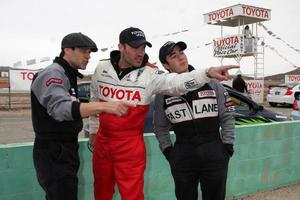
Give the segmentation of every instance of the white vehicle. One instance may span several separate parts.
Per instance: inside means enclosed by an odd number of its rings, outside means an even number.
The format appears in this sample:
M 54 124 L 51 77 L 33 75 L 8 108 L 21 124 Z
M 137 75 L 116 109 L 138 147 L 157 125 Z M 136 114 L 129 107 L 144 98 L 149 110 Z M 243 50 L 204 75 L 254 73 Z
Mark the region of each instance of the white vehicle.
M 296 92 L 294 96 L 295 98 L 293 105 L 293 106 L 290 116 L 291 120 L 300 120 L 300 92 Z
M 278 105 L 276 104 L 282 104 L 293 105 L 294 99 L 295 99 L 294 96 L 295 92 L 300 92 L 300 84 L 298 83 L 287 83 L 289 84 L 284 84 L 269 86 L 269 88 L 267 96 L 267 101 L 270 105 L 274 107 Z

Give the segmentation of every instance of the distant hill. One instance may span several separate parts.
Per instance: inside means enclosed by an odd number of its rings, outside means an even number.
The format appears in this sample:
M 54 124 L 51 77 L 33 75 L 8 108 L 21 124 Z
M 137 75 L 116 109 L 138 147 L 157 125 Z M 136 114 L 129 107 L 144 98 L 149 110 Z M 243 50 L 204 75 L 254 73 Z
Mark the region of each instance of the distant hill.
M 285 75 L 300 75 L 300 68 L 298 68 L 296 69 L 285 73 L 277 74 L 270 76 L 265 77 L 264 79 L 270 81 L 278 81 L 283 83 L 285 78 Z

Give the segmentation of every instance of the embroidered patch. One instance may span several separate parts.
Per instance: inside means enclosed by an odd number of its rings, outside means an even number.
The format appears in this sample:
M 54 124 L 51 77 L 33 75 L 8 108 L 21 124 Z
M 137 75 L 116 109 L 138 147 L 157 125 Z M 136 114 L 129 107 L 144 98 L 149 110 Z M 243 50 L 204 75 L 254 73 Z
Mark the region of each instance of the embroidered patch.
M 127 78 L 126 80 L 132 82 L 137 82 L 140 75 L 143 73 L 144 69 L 145 68 L 142 68 L 137 70 L 131 71 L 127 76 L 126 74 Z
M 166 73 L 164 71 L 160 70 L 156 70 L 155 73 L 160 75 L 161 74 Z
M 235 107 L 233 102 L 230 96 L 228 95 L 230 94 L 226 91 L 225 93 L 224 91 L 225 103 L 225 108 L 227 112 L 231 112 L 235 111 Z
M 216 94 L 214 90 L 205 90 L 203 91 L 199 91 L 198 93 L 198 97 L 216 97 Z
M 62 82 L 62 79 L 56 78 L 51 78 L 47 80 L 46 85 L 47 87 L 54 83 L 55 84 L 60 84 L 61 86 Z
M 165 101 L 167 105 L 171 104 L 172 103 L 179 102 L 183 101 L 178 97 L 170 97 L 165 100 Z
M 189 89 L 194 87 L 198 85 L 198 84 L 195 79 L 193 79 L 184 83 L 186 89 Z

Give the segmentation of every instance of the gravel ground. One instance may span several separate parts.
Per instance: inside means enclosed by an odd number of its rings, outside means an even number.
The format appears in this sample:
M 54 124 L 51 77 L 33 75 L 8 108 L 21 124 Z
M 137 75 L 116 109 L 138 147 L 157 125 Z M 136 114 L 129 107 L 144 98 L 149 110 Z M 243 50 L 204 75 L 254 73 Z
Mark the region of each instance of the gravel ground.
M 236 200 L 300 200 L 300 183 L 296 183 L 298 184 L 283 187 L 276 189 L 268 191 L 258 192 L 245 197 L 237 198 L 233 199 Z

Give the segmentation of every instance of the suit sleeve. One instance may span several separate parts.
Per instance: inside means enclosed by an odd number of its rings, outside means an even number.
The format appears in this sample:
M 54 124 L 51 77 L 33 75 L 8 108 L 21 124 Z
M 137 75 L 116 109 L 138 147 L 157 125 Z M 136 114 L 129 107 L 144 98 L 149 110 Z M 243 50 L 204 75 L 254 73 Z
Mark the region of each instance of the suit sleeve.
M 97 88 L 96 84 L 97 68 L 96 69 L 96 70 L 92 77 L 92 80 L 90 86 L 90 102 L 95 102 L 99 101 L 98 91 Z M 89 116 L 89 134 L 96 134 L 98 130 L 100 124 L 99 121 L 99 115 Z
M 159 143 L 159 147 L 163 153 L 164 149 L 170 146 L 172 146 L 172 144 L 169 132 L 170 128 L 171 128 L 171 124 L 165 114 L 163 107 L 163 96 L 161 95 L 156 95 L 155 100 L 154 119 L 154 133 Z
M 175 95 L 182 95 L 190 91 L 192 91 L 199 88 L 211 80 L 211 79 L 206 76 L 205 70 L 201 69 L 194 70 L 190 72 L 180 73 L 182 74 L 172 73 L 164 73 L 156 68 L 156 72 L 152 74 L 152 77 L 150 77 L 149 81 L 151 81 L 148 88 L 147 89 L 150 94 L 154 94 Z
M 223 143 L 228 144 L 234 144 L 235 136 L 235 129 L 234 120 L 235 122 L 234 115 L 234 106 L 228 93 L 224 87 L 217 81 L 213 79 L 210 83 L 211 87 L 216 91 L 217 97 L 218 108 L 220 125 L 221 127 L 221 135 Z
M 41 72 L 32 84 L 31 89 L 41 105 L 45 108 L 48 114 L 56 120 L 60 122 L 63 121 L 70 121 L 75 119 L 80 118 L 80 114 L 78 117 L 79 107 L 80 103 L 75 100 L 77 99 L 72 98 L 68 90 L 70 87 L 69 81 L 63 71 L 58 70 L 54 65 L 53 68 L 49 68 L 49 70 Z

